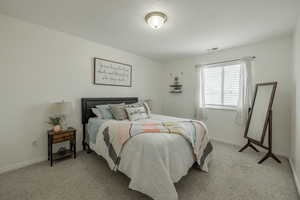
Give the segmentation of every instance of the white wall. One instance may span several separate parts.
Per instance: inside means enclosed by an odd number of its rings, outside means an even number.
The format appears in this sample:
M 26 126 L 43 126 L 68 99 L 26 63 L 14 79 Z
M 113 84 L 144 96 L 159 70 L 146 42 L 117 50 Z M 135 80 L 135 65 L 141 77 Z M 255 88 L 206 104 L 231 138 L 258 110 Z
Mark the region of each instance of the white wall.
M 293 88 L 292 86 L 293 92 L 292 113 L 291 128 L 292 126 L 291 137 L 291 162 L 294 172 L 296 182 L 298 186 L 298 192 L 300 192 L 300 184 L 299 180 L 300 176 L 300 125 L 300 81 L 299 77 L 300 71 L 300 19 L 299 17 L 298 23 L 295 29 L 294 35 L 294 39 L 293 44 L 294 44 L 293 75 Z
M 165 80 L 166 78 L 164 97 L 163 111 L 167 114 L 188 118 L 193 117 L 194 111 L 194 105 L 193 103 L 195 82 L 196 78 L 194 66 L 197 64 L 202 64 L 227 60 L 234 59 L 246 56 L 255 56 L 257 57 L 253 63 L 254 83 L 259 82 L 278 81 L 279 83 L 274 104 L 274 137 L 273 142 L 274 148 L 274 152 L 287 156 L 289 155 L 290 147 L 290 117 L 291 75 L 292 43 L 291 36 L 281 36 L 283 37 L 273 39 L 255 44 L 221 51 L 209 54 L 176 61 L 168 63 L 165 68 Z M 235 111 L 213 110 L 209 110 L 207 125 L 211 138 L 235 144 L 242 145 L 246 142 L 243 138 L 243 128 L 236 125 L 234 121 L 235 115 Z M 182 71 L 184 76 L 180 77 L 183 84 L 183 94 L 172 94 L 168 93 L 168 85 L 173 81 L 169 75 L 171 73 L 179 74 Z
M 159 81 L 160 77 L 161 65 L 150 60 L 133 54 L 101 45 L 67 34 L 24 22 L 0 14 L 0 25 L 1 29 L 0 40 L 0 89 L 1 93 L 0 116 L 0 172 L 4 171 L 42 160 L 46 159 L 47 143 L 46 131 L 47 127 L 45 122 L 49 114 L 49 108 L 51 103 L 64 100 L 73 102 L 75 109 L 75 117 L 76 123 L 75 127 L 79 129 L 77 140 L 77 147 L 81 149 L 81 126 L 80 97 L 120 97 L 135 96 L 153 99 L 154 111 L 160 113 L 161 107 L 159 95 L 160 87 Z M 105 58 L 133 65 L 133 87 L 129 88 L 123 87 L 101 86 L 92 84 L 93 67 L 92 62 L 93 57 Z M 36 140 L 37 144 L 32 143 Z

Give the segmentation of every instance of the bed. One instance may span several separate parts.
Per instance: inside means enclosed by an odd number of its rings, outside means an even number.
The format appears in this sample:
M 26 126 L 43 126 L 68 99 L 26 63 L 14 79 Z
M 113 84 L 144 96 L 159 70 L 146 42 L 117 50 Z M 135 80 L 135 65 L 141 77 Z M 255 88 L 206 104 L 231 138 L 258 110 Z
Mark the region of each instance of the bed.
M 122 149 L 121 155 L 122 159 L 119 161 L 117 170 L 123 173 L 130 178 L 129 188 L 143 193 L 157 200 L 176 200 L 178 197 L 174 183 L 178 182 L 182 177 L 186 175 L 195 162 L 195 155 L 192 146 L 187 139 L 178 134 L 169 134 L 165 133 L 155 134 L 148 133 L 135 136 L 126 142 Z M 114 104 L 122 103 L 129 104 L 138 102 L 138 98 L 134 97 L 126 98 L 82 98 L 82 113 L 83 135 L 82 145 L 84 150 L 93 151 L 104 158 L 112 170 L 114 169 L 113 162 L 110 162 L 110 150 L 106 148 L 107 144 L 105 140 L 104 132 L 105 124 L 109 123 L 107 120 L 97 119 L 90 109 L 97 105 Z M 162 115 L 151 114 L 150 119 L 140 120 L 143 123 L 157 123 L 182 121 L 187 119 L 176 118 Z M 203 151 L 205 155 L 206 162 L 208 162 L 211 154 L 212 148 L 210 141 Z M 186 130 L 192 132 L 193 127 L 187 124 Z

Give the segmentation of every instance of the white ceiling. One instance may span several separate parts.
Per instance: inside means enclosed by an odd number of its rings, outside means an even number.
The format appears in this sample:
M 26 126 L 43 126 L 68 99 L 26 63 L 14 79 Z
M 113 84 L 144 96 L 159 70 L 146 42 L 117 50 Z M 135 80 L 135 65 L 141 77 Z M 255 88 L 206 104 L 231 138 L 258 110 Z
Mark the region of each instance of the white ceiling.
M 167 61 L 176 58 L 197 55 L 203 53 L 208 49 L 213 47 L 228 48 L 259 41 L 271 37 L 291 32 L 296 21 L 298 6 L 298 0 L 105 0 L 0 0 L 0 12 L 15 17 L 79 36 L 83 38 L 128 51 L 159 61 Z M 156 31 L 150 28 L 144 21 L 144 17 L 149 11 L 164 11 L 168 16 L 168 21 L 160 30 Z

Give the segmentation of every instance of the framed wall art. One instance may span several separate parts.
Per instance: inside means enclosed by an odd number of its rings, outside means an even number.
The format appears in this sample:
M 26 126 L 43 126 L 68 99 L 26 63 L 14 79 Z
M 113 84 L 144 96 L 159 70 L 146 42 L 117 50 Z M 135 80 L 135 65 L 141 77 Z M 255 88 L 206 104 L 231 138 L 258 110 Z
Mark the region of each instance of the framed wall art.
M 126 87 L 131 87 L 132 85 L 132 65 L 122 63 L 105 59 L 98 58 L 94 58 L 94 84 L 97 85 L 121 86 Z

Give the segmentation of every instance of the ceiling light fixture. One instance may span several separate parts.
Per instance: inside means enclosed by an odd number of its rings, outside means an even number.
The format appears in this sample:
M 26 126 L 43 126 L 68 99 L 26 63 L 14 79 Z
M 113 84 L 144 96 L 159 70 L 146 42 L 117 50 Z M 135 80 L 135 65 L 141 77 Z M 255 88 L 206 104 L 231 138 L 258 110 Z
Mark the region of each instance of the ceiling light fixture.
M 165 14 L 161 12 L 155 11 L 156 12 L 152 12 L 148 13 L 145 17 L 145 20 L 148 25 L 154 29 L 158 29 L 162 27 L 167 20 L 167 18 L 166 14 Z

